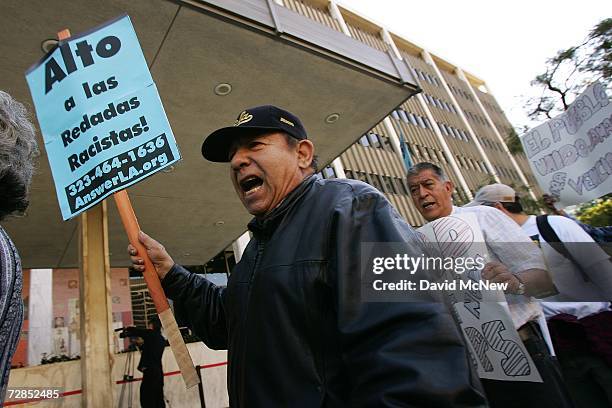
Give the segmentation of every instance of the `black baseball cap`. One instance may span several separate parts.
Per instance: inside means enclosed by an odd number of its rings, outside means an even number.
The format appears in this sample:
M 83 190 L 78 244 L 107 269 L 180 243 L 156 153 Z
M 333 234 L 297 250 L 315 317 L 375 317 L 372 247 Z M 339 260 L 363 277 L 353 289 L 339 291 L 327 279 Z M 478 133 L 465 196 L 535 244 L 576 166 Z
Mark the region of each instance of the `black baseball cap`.
M 229 162 L 229 151 L 234 140 L 240 136 L 261 134 L 267 131 L 282 131 L 299 140 L 307 139 L 307 134 L 299 118 L 291 113 L 278 107 L 271 105 L 264 105 L 247 109 L 241 112 L 238 116 L 233 126 L 225 127 L 217 130 L 210 134 L 204 141 L 202 145 L 202 154 L 206 160 L 217 162 Z

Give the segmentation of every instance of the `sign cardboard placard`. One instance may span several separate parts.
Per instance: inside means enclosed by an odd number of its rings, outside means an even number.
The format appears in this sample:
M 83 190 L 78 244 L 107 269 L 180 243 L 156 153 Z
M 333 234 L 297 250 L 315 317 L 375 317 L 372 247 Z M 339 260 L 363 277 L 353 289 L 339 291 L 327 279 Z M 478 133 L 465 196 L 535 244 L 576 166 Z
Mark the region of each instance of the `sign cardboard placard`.
M 520 137 L 526 155 L 533 172 L 542 190 L 558 199 L 561 206 L 583 203 L 612 192 L 612 116 L 612 106 L 604 85 L 596 82 L 588 87 L 568 108 L 564 113 L 531 130 Z
M 138 239 L 140 228 L 125 188 L 166 167 L 180 159 L 180 154 L 129 17 L 125 15 L 79 36 L 72 37 L 68 29 L 59 32 L 59 45 L 26 73 L 26 77 L 32 94 L 46 147 L 62 215 L 65 220 L 71 218 L 113 194 L 123 224 L 131 244 L 136 247 L 145 264 L 143 275 L 187 388 L 194 386 L 200 381 L 154 267 L 145 249 Z
M 124 15 L 89 32 L 60 41 L 57 47 L 27 71 L 26 77 L 34 103 L 53 177 L 63 220 L 69 219 L 98 203 L 111 194 L 136 183 L 179 160 L 180 153 L 129 17 Z
M 470 290 L 450 291 L 446 293 L 453 308 L 454 316 L 458 322 L 477 368 L 479 378 L 507 381 L 543 382 L 533 361 L 515 329 L 504 294 L 501 290 Z M 465 213 L 441 218 L 426 224 L 418 230 L 430 244 L 436 245 L 443 257 L 464 258 L 476 259 L 480 257 L 489 259 L 485 241 L 475 214 Z M 448 270 L 443 277 L 447 280 L 481 281 L 481 269 L 476 268 L 460 274 Z

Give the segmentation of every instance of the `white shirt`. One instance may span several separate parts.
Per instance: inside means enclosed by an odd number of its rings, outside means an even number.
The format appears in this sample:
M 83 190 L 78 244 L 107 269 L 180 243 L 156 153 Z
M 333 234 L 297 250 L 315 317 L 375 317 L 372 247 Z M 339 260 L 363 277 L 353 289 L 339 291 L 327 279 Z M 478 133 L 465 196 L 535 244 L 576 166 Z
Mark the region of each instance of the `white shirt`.
M 542 307 L 547 318 L 563 313 L 567 313 L 580 318 L 609 309 L 609 302 L 604 300 L 612 299 L 612 266 L 609 257 L 577 223 L 570 219 L 560 216 L 547 216 L 550 225 L 573 258 L 580 264 L 581 268 L 553 248 L 539 233 L 535 216 L 530 216 L 521 227 L 529 236 L 537 236 L 551 277 L 557 289 L 559 294 L 543 299 Z M 588 300 L 600 300 L 600 302 L 585 302 Z
M 456 214 L 469 212 L 476 214 L 490 257 L 489 261 L 497 261 L 503 264 L 513 273 L 535 268 L 546 269 L 542 256 L 538 248 L 527 234 L 515 222 L 500 211 L 492 207 L 485 206 L 459 207 L 453 206 L 452 214 Z M 506 294 L 509 309 L 515 328 L 519 328 L 528 321 L 534 321 L 543 316 L 541 305 L 532 297 L 521 295 Z

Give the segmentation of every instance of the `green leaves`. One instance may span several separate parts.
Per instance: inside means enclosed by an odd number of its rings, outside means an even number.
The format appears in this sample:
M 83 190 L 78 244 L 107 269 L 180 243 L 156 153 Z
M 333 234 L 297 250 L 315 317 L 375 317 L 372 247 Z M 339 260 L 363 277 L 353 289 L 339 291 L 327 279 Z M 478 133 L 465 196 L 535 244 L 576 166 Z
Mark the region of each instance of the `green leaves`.
M 612 18 L 607 18 L 598 23 L 589 33 L 586 39 L 580 44 L 558 51 L 555 56 L 547 60 L 544 72 L 539 74 L 530 82 L 532 86 L 542 89 L 540 96 L 528 98 L 524 106 L 532 120 L 543 120 L 552 118 L 566 110 L 573 99 L 578 95 L 591 83 L 599 81 L 608 86 L 612 80 Z

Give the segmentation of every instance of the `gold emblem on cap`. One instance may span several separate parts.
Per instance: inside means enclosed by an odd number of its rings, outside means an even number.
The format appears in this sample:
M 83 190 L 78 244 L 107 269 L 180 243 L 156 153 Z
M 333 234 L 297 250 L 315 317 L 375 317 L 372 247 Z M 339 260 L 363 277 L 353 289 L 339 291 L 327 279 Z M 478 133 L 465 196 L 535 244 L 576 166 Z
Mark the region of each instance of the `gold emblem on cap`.
M 241 112 L 237 120 L 235 121 L 234 126 L 238 126 L 245 123 L 249 122 L 254 117 L 246 111 L 242 111 L 244 112 Z
M 280 117 L 280 121 L 285 123 L 293 127 L 295 127 L 294 123 L 282 117 Z

